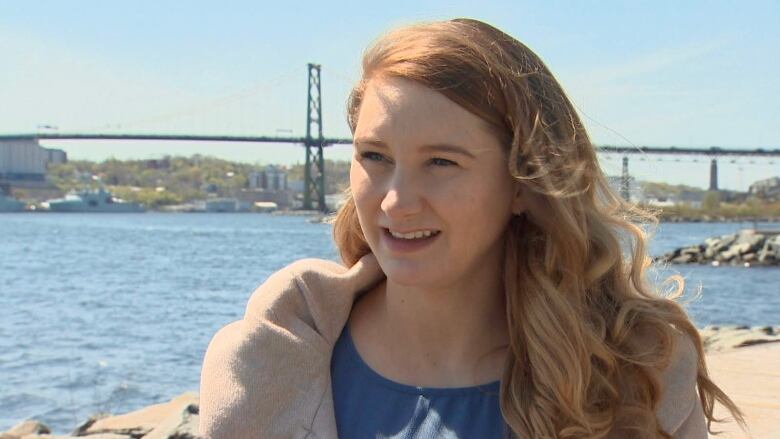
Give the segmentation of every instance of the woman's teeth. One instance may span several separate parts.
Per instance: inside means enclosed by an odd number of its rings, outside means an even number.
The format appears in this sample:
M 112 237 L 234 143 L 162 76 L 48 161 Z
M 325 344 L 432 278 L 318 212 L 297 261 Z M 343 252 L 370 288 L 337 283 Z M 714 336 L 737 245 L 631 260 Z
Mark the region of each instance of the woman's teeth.
M 391 231 L 390 232 L 391 235 L 396 238 L 407 239 L 414 239 L 425 238 L 436 235 L 441 232 L 433 230 L 422 230 L 424 231 L 419 231 L 407 233 L 399 233 Z

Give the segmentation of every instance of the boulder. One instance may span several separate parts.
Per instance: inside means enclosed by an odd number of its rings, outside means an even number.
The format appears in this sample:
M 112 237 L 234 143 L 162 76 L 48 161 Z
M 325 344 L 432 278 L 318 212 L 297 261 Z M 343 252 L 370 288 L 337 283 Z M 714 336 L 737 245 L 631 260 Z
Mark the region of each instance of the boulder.
M 715 260 L 724 261 L 728 261 L 739 262 L 741 259 L 741 255 L 745 254 L 751 251 L 752 247 L 751 247 L 750 243 L 745 242 L 732 245 L 729 249 L 715 256 Z
M 717 247 L 713 246 L 708 246 L 705 250 L 703 255 L 705 259 L 709 260 L 714 258 L 718 253 Z
M 752 229 L 747 229 L 740 232 L 737 237 L 735 244 L 748 244 L 751 249 L 756 250 L 759 245 L 764 242 L 765 238 L 763 234 L 758 233 Z
M 706 239 L 705 239 L 704 243 L 705 247 L 713 247 L 719 245 L 719 244 L 722 239 L 722 237 L 711 237 Z
M 734 266 L 773 265 L 780 265 L 780 234 L 766 233 L 759 233 L 751 229 L 745 229 L 736 234 L 708 238 L 701 244 L 677 248 L 655 259 L 657 262 L 679 264 L 709 264 L 716 266 L 727 264 Z
M 771 326 L 757 327 L 750 327 L 742 325 L 728 325 L 726 326 L 707 326 L 699 330 L 704 346 L 705 352 L 712 352 L 728 350 L 759 344 L 780 342 L 780 326 L 776 327 Z
M 688 254 L 694 255 L 698 255 L 702 250 L 703 249 L 699 246 L 690 246 L 682 249 L 680 253 L 683 255 Z
M 689 263 L 693 261 L 694 260 L 694 256 L 690 254 L 685 254 L 672 258 L 671 260 L 672 263 Z
M 88 428 L 98 421 L 98 420 L 111 417 L 111 413 L 97 413 L 92 415 L 84 422 L 81 425 L 77 426 L 73 432 L 71 432 L 71 435 L 74 436 L 84 435 Z
M 719 240 L 717 245 L 715 246 L 718 252 L 722 251 L 726 249 L 732 245 L 737 239 L 737 235 L 722 235 Z
M 0 433 L 0 439 L 19 439 L 25 436 L 36 434 L 47 434 L 51 432 L 49 428 L 41 422 L 33 420 L 25 420 L 3 433 Z
M 738 243 L 732 246 L 729 250 L 735 252 L 740 255 L 745 254 L 751 251 L 752 247 L 751 243 L 747 242 L 741 242 L 743 243 Z
M 762 248 L 758 253 L 758 260 L 762 262 L 780 261 L 780 234 L 773 237 L 766 239 Z
M 171 413 L 171 415 L 159 424 L 149 433 L 142 438 L 147 439 L 167 439 L 171 438 L 180 439 L 194 439 L 198 437 L 198 418 L 199 408 L 197 404 L 189 404 L 178 411 Z
M 183 410 L 189 406 L 198 404 L 198 395 L 194 392 L 187 392 L 165 403 L 152 405 L 129 413 L 115 416 L 102 417 L 77 428 L 71 435 L 76 436 L 90 436 L 102 433 L 110 433 L 140 437 L 147 435 L 159 425 L 173 415 L 180 416 Z
M 21 439 L 83 439 L 83 437 L 71 436 L 54 436 L 49 434 L 45 434 L 41 435 L 34 434 L 22 437 Z M 133 436 L 122 435 L 118 434 L 109 433 L 100 434 L 92 435 L 88 436 L 88 439 L 133 439 Z
M 717 253 L 714 258 L 716 261 L 723 262 L 729 261 L 735 257 L 738 253 L 735 251 L 733 251 L 730 249 L 727 250 L 722 252 Z

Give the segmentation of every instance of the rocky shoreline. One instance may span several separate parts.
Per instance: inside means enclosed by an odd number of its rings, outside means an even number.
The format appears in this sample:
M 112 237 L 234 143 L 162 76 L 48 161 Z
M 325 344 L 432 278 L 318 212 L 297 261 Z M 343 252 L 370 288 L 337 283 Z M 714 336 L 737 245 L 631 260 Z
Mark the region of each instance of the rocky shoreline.
M 66 439 L 86 437 L 90 439 L 191 439 L 198 438 L 198 417 L 199 409 L 197 392 L 187 392 L 166 403 L 156 404 L 125 414 L 118 415 L 104 414 L 96 414 L 74 429 L 69 435 L 52 435 L 50 429 L 44 424 L 35 420 L 27 420 L 0 434 L 0 439 Z
M 771 216 L 767 217 L 739 216 L 731 217 L 712 215 L 686 216 L 667 215 L 660 214 L 659 221 L 663 223 L 752 223 L 776 223 L 780 222 L 780 217 L 775 217 Z
M 75 438 L 102 439 L 198 439 L 198 396 L 196 392 L 188 392 L 174 398 L 169 402 L 153 405 L 125 414 L 116 415 L 106 414 L 94 415 L 73 430 L 69 435 L 52 435 L 50 429 L 39 421 L 27 420 L 0 434 L 0 439 L 71 439 Z M 732 325 L 712 325 L 700 329 L 705 351 L 709 355 L 727 351 L 732 351 L 749 346 L 780 342 L 780 326 L 771 326 L 755 327 Z
M 699 329 L 706 355 L 721 352 L 734 350 L 745 347 L 771 343 L 780 343 L 780 326 L 755 326 L 753 327 L 745 325 L 710 325 Z
M 714 266 L 726 265 L 737 266 L 780 266 L 780 231 L 759 231 L 752 229 L 745 229 L 738 233 L 709 238 L 701 244 L 678 248 L 656 259 L 657 262 L 677 264 L 708 264 Z

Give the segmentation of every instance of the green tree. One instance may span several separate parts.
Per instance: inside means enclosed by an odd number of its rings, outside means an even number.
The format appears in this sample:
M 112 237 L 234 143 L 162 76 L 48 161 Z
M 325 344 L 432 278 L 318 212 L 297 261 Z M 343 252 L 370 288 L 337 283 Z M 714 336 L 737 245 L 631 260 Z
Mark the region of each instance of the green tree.
M 720 195 L 718 191 L 708 191 L 705 195 L 702 202 L 702 209 L 707 213 L 715 213 L 720 207 Z

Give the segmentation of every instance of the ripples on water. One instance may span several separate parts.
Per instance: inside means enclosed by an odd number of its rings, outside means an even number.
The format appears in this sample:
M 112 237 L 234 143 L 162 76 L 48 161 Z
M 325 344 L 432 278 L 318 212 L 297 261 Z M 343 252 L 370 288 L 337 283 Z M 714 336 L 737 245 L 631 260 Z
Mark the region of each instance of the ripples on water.
M 304 218 L 246 214 L 149 214 L 130 215 L 32 214 L 0 214 L 0 432 L 29 417 L 41 420 L 58 433 L 66 433 L 93 413 L 103 411 L 122 413 L 167 400 L 185 391 L 197 391 L 202 357 L 210 338 L 224 324 L 242 317 L 248 296 L 270 274 L 294 260 L 306 257 L 337 259 L 328 224 L 308 224 Z M 696 324 L 729 323 L 756 325 L 778 324 L 780 269 L 687 266 L 673 267 L 688 278 L 688 288 L 703 283 L 703 297 L 689 307 Z M 709 236 L 732 233 L 742 226 L 735 224 L 663 224 L 650 250 L 654 256 L 681 245 L 699 243 Z M 671 271 L 664 268 L 657 277 L 668 275 Z

